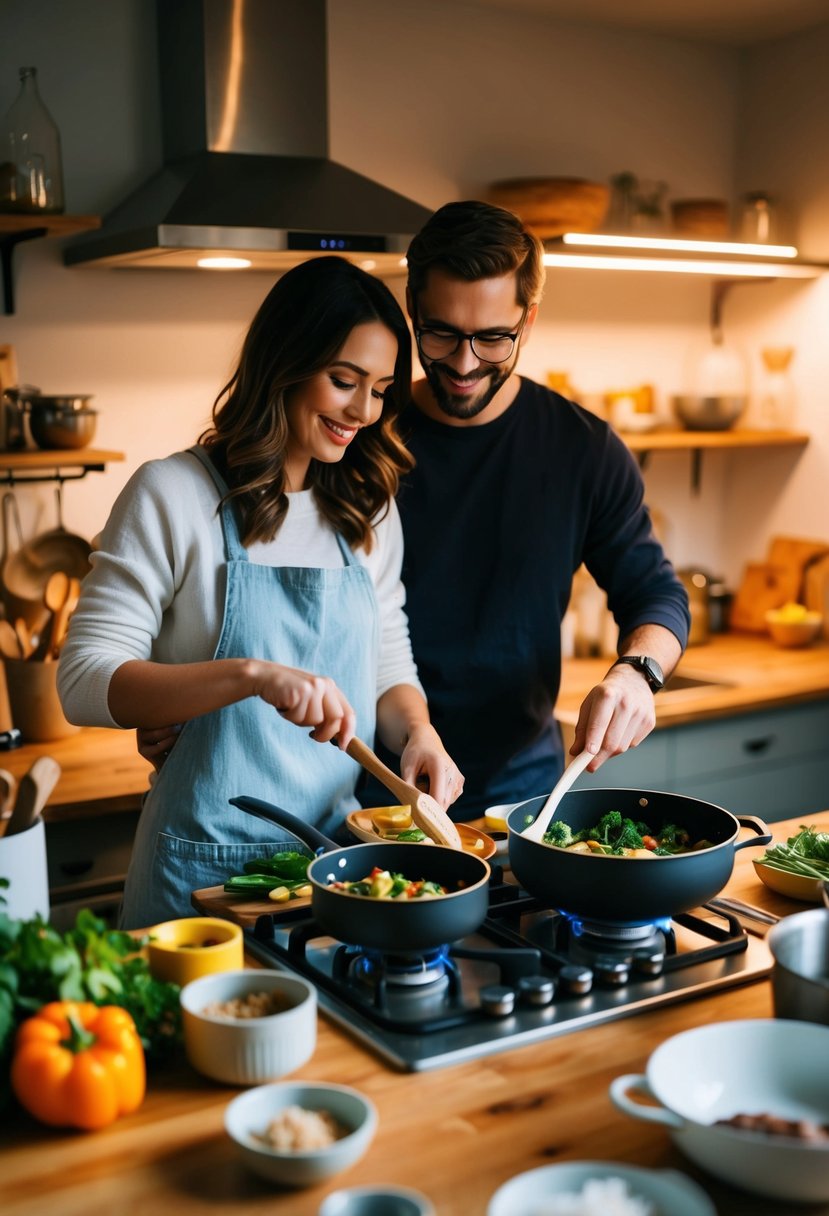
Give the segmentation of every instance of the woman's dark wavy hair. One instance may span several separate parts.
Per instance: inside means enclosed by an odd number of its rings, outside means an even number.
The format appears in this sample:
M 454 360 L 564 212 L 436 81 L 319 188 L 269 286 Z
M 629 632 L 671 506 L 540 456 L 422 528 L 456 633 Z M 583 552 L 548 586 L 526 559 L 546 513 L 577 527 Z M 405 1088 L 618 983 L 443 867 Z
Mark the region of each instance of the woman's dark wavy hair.
M 376 423 L 358 431 L 339 463 L 311 462 L 309 477 L 322 516 L 353 546 L 370 551 L 373 542 L 372 521 L 381 516 L 398 489 L 400 475 L 415 463 L 398 436 L 396 424 L 411 392 L 411 339 L 403 312 L 386 285 L 343 258 L 326 256 L 305 261 L 280 277 L 260 307 L 246 335 L 237 368 L 214 402 L 211 426 L 199 438 L 230 487 L 228 495 L 242 515 L 242 543 L 273 540 L 287 512 L 285 461 L 288 429 L 285 405 L 287 393 L 331 365 L 355 326 L 371 322 L 383 323 L 398 341 L 393 380 L 385 392 L 382 415 Z

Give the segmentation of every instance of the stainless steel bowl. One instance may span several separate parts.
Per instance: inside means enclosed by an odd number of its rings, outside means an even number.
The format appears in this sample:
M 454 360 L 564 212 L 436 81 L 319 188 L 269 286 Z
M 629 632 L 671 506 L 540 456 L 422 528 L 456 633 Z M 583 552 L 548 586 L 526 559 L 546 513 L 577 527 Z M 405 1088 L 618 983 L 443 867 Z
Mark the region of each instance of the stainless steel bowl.
M 79 449 L 88 446 L 95 434 L 97 419 L 97 411 L 89 409 L 64 408 L 40 400 L 31 402 L 29 406 L 29 422 L 32 439 L 41 449 Z
M 671 398 L 674 411 L 676 416 L 686 429 L 697 430 L 726 430 L 733 426 L 746 409 L 748 399 L 746 395 L 723 396 L 707 396 L 689 394 L 676 395 Z
M 766 942 L 773 956 L 772 988 L 775 1016 L 817 1022 L 829 1026 L 829 908 L 818 908 L 783 918 L 767 933 Z

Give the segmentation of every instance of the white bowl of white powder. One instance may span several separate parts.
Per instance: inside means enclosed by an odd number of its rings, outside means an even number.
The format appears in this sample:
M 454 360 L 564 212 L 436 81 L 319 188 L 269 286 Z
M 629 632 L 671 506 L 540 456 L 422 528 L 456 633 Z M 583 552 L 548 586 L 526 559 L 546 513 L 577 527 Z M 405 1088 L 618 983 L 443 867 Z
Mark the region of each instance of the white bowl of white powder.
M 517 1175 L 501 1186 L 491 1198 L 486 1216 L 716 1216 L 714 1205 L 702 1189 L 684 1175 L 672 1170 L 650 1170 L 611 1162 L 581 1161 L 545 1166 Z

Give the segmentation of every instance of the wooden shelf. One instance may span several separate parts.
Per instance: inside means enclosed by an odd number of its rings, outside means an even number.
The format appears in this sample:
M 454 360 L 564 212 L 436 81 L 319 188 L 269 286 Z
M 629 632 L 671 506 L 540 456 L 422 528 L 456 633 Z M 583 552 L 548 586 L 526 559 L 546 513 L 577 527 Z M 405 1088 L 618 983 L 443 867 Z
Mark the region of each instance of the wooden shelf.
M 100 227 L 101 216 L 80 216 L 27 213 L 0 213 L 0 265 L 2 276 L 5 315 L 14 314 L 14 298 L 12 265 L 13 253 L 17 245 L 24 241 L 44 237 L 63 237 Z
M 755 447 L 807 446 L 810 437 L 806 434 L 779 430 L 753 430 L 746 427 L 722 431 L 705 431 L 657 429 L 649 432 L 619 432 L 622 439 L 633 452 L 643 452 L 675 450 L 724 449 Z
M 108 463 L 119 462 L 126 458 L 123 452 L 85 448 L 84 449 L 32 450 L 0 452 L 0 484 L 23 484 L 48 481 L 65 481 L 80 480 L 90 472 L 103 472 Z

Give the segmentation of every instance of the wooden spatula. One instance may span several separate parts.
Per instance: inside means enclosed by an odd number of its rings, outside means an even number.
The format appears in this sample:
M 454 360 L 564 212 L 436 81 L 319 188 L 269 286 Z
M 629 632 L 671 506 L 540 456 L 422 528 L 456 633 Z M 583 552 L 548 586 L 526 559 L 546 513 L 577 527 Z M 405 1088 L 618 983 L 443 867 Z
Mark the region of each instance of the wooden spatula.
M 431 839 L 441 845 L 461 850 L 463 846 L 456 826 L 434 798 L 406 782 L 385 765 L 373 751 L 361 740 L 353 738 L 345 751 L 392 792 L 400 804 L 410 805 L 413 822 Z
M 40 814 L 61 774 L 61 767 L 52 757 L 45 755 L 37 758 L 28 771 L 20 780 L 15 801 L 5 834 L 9 836 L 28 829 Z

